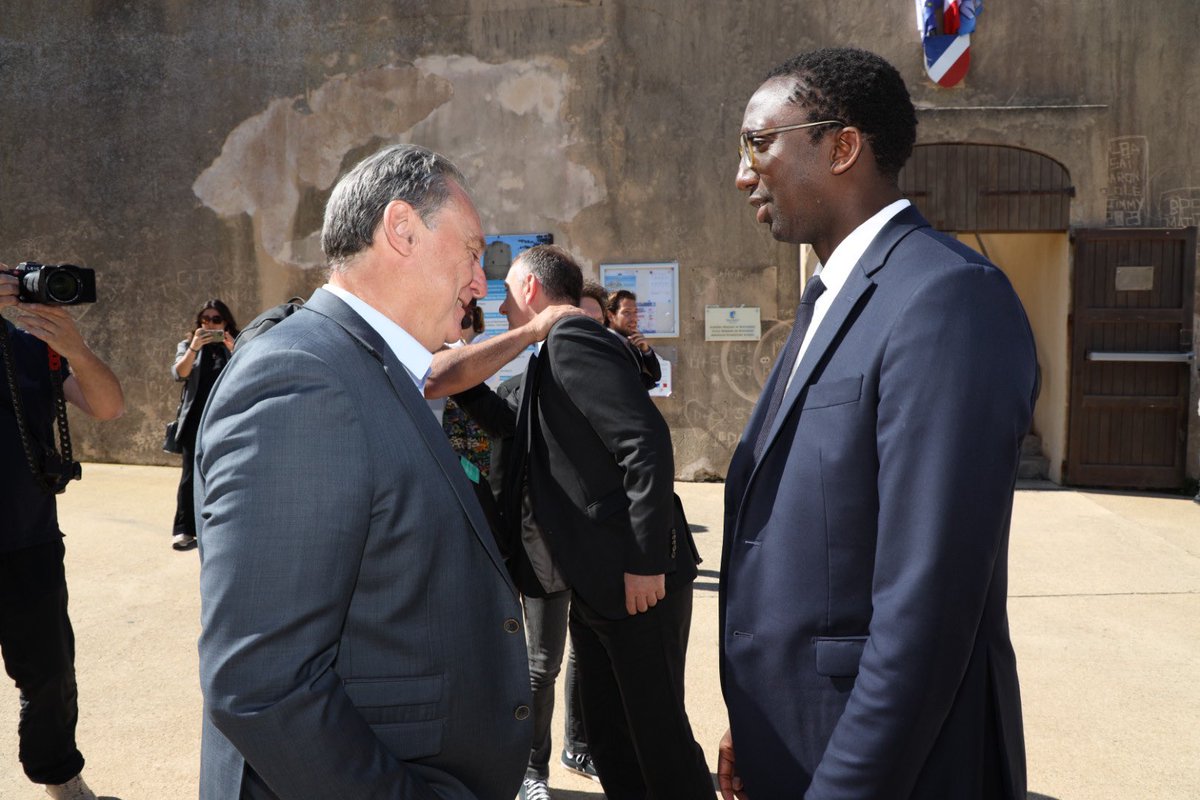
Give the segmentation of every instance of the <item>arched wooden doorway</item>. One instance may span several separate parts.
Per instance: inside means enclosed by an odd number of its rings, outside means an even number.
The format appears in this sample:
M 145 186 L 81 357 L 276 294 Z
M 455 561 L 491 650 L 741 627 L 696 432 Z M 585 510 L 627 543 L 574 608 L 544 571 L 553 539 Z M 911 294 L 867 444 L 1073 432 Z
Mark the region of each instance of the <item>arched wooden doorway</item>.
M 937 229 L 956 234 L 966 243 L 981 250 L 1008 274 L 1027 309 L 1037 342 L 1043 381 L 1033 426 L 1045 446 L 1049 478 L 1070 484 L 1135 488 L 1170 488 L 1184 484 L 1190 377 L 1195 230 L 1112 228 L 1068 231 L 1073 190 L 1067 168 L 1047 155 L 1002 144 L 937 143 L 918 146 L 899 178 L 901 189 Z
M 1068 395 L 1070 376 L 1070 353 L 1068 337 L 1070 298 L 1070 202 L 1074 192 L 1068 171 L 1061 163 L 1040 153 L 1005 145 L 965 143 L 936 143 L 918 146 L 899 178 L 901 189 L 937 229 L 956 235 L 964 243 L 984 253 L 1008 275 L 1025 307 L 1037 342 L 1042 388 L 1033 421 L 1033 435 L 1027 439 L 1021 463 L 1021 477 L 1062 481 L 1068 448 Z
M 1069 227 L 1069 203 L 1075 192 L 1068 172 L 1061 163 L 1040 153 L 1006 145 L 963 143 L 936 143 L 917 146 L 899 177 L 900 189 L 922 212 L 935 228 L 948 232 L 1066 232 Z

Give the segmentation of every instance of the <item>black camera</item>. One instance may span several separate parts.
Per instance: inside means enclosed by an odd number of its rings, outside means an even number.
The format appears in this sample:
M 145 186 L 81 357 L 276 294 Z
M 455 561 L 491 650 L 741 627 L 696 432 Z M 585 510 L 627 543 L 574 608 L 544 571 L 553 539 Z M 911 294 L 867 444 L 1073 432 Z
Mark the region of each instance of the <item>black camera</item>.
M 68 264 L 48 265 L 32 262 L 22 262 L 10 273 L 17 277 L 19 286 L 18 300 L 22 302 L 60 305 L 71 305 L 96 302 L 95 270 Z

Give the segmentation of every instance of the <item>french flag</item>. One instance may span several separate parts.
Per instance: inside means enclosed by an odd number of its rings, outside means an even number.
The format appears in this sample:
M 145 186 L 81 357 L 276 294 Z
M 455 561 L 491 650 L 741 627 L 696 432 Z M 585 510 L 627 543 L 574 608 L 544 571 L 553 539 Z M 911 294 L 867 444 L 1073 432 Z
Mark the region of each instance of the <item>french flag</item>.
M 982 0 L 916 0 L 918 28 L 922 39 L 927 72 L 932 80 L 944 87 L 954 86 L 965 76 L 970 62 L 970 35 L 975 29 L 978 14 L 982 12 Z M 939 34 L 937 8 L 941 6 L 941 30 Z

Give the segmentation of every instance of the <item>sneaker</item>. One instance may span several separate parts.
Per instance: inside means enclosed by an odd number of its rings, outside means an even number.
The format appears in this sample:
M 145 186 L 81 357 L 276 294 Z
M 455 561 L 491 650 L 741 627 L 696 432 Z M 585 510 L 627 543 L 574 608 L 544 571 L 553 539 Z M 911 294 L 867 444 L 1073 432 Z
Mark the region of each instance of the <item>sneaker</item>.
M 547 781 L 536 777 L 525 777 L 519 793 L 519 800 L 551 800 L 552 796 L 550 793 Z
M 569 771 L 582 776 L 590 778 L 595 782 L 599 782 L 599 774 L 589 753 L 572 753 L 564 748 L 561 755 L 561 764 Z
M 172 547 L 174 550 L 181 551 L 190 550 L 197 546 L 196 537 L 185 533 L 179 533 L 173 535 Z
M 55 800 L 98 800 L 96 796 L 85 783 L 80 773 L 65 783 L 54 785 L 46 785 L 46 793 Z

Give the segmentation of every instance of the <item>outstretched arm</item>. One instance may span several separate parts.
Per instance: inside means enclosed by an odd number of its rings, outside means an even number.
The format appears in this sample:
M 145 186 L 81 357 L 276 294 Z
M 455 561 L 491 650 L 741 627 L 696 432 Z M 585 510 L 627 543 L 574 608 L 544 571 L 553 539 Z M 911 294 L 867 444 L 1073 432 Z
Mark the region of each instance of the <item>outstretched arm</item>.
M 482 342 L 461 347 L 443 349 L 434 354 L 430 374 L 425 383 L 424 394 L 427 399 L 436 399 L 458 393 L 485 381 L 528 346 L 544 340 L 553 324 L 564 317 L 582 314 L 580 309 L 566 304 L 546 308 L 527 324 L 490 338 Z

